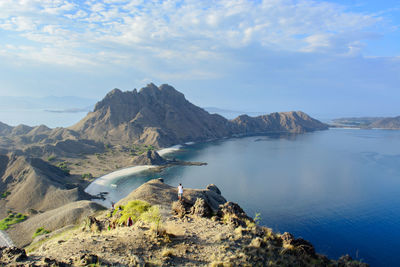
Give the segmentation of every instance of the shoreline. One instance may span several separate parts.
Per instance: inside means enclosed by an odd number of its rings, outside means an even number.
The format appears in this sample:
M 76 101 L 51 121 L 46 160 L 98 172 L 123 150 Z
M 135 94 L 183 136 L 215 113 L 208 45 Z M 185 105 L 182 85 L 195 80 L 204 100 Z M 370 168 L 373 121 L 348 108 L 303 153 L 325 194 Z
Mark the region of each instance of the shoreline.
M 147 170 L 160 168 L 160 165 L 138 165 L 117 170 L 101 176 L 97 178 L 93 181 L 89 183 L 89 185 L 83 191 L 93 196 L 100 196 L 105 198 L 103 199 L 93 199 L 91 200 L 107 207 L 111 207 L 111 202 L 107 198 L 107 194 L 110 192 L 109 187 L 113 185 L 113 181 L 121 177 L 127 176 L 139 173 Z M 184 146 L 182 145 L 176 145 L 169 147 L 158 150 L 157 153 L 162 156 L 178 151 Z M 193 143 L 189 143 L 184 145 L 189 145 Z
M 156 165 L 143 165 L 139 166 L 130 167 L 118 170 L 102 176 L 96 179 L 89 184 L 83 191 L 93 196 L 97 196 L 105 192 L 109 193 L 109 188 L 114 180 L 119 178 L 137 173 L 157 167 Z M 93 199 L 101 204 L 105 205 L 107 201 L 107 198 L 103 199 Z M 111 201 L 109 204 L 111 205 Z

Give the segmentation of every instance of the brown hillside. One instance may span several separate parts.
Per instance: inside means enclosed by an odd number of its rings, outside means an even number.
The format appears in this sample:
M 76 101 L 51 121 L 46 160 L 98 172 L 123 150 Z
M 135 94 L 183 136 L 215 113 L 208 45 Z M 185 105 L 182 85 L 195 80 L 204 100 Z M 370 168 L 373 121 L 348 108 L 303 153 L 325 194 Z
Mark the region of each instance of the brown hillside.
M 24 213 L 28 213 L 33 209 L 37 211 L 44 211 L 52 209 L 83 198 L 87 198 L 86 194 L 70 181 L 71 178 L 58 168 L 51 165 L 38 158 L 29 158 L 22 156 L 16 156 L 11 154 L 7 156 L 3 155 L 0 158 L 1 187 L 3 191 L 9 191 L 10 193 L 5 200 L 5 208 Z M 1 214 L 3 218 L 5 214 Z M 2 213 L 6 212 L 3 209 Z
M 224 118 L 218 115 L 211 115 L 204 110 L 192 104 L 185 99 L 184 95 L 168 85 L 162 85 L 158 87 L 153 84 L 149 84 L 138 92 L 136 89 L 132 91 L 123 92 L 118 89 L 115 89 L 108 93 L 104 99 L 96 104 L 94 111 L 90 113 L 78 123 L 70 128 L 81 133 L 86 138 L 101 141 L 109 141 L 112 143 L 119 143 L 124 142 L 128 144 L 133 142 L 138 143 L 151 144 L 160 147 L 165 147 L 174 144 L 202 139 L 216 138 L 227 136 L 231 133 L 231 127 Z

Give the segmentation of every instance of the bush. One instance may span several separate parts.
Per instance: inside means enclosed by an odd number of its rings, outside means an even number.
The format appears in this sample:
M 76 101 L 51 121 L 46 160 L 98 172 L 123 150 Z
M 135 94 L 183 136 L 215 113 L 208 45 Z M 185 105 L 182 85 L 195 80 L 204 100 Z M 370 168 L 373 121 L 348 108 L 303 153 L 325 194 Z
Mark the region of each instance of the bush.
M 150 204 L 144 201 L 138 200 L 134 200 L 129 202 L 125 206 L 121 206 L 122 210 L 120 219 L 117 221 L 122 224 L 126 222 L 127 221 L 129 217 L 131 217 L 134 223 L 138 220 L 141 215 L 146 212 L 151 208 Z
M 37 237 L 37 236 L 50 233 L 51 231 L 44 229 L 46 228 L 40 227 L 39 228 L 38 227 L 32 237 L 33 238 Z
M 11 194 L 11 192 L 7 191 L 0 194 L 0 200 L 2 198 L 6 198 L 7 196 Z
M 151 145 L 139 145 L 136 144 L 132 145 L 131 155 L 140 155 L 148 151 L 156 150 L 155 149 L 155 147 Z
M 66 162 L 62 162 L 58 164 L 57 167 L 61 169 L 66 175 L 70 175 L 70 169 L 69 169 L 67 164 L 69 163 Z
M 50 162 L 53 161 L 57 158 L 53 155 L 51 156 L 50 156 L 46 159 Z
M 27 216 L 23 214 L 19 213 L 12 213 L 11 211 L 7 217 L 0 221 L 0 230 L 5 230 L 9 228 L 9 226 L 23 221 L 27 218 Z

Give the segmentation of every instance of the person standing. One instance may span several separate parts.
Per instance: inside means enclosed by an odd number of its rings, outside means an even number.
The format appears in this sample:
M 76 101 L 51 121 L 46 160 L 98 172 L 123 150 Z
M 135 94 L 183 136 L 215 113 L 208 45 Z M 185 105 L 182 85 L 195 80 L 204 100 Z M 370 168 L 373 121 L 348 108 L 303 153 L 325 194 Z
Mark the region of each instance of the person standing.
M 183 192 L 183 185 L 182 187 L 181 182 L 178 187 L 178 199 L 181 200 L 182 200 Z

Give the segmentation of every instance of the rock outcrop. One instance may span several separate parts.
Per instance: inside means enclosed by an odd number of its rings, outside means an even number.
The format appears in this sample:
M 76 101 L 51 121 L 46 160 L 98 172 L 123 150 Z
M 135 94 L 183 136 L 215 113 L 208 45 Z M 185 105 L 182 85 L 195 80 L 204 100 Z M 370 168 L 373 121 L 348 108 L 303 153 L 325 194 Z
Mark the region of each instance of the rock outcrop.
M 133 158 L 132 160 L 132 164 L 135 165 L 163 165 L 167 163 L 167 161 L 158 154 L 157 151 L 153 150 L 148 150 L 142 154 Z
M 120 205 L 124 205 L 132 200 L 138 199 L 143 200 L 153 205 L 159 205 L 170 208 L 173 202 L 178 201 L 177 188 L 164 183 L 162 179 L 153 179 L 142 185 L 130 193 L 128 196 L 116 203 L 116 206 Z M 195 204 L 198 198 L 203 199 L 215 213 L 219 209 L 219 205 L 225 203 L 226 199 L 222 195 L 218 194 L 212 190 L 208 189 L 196 189 L 184 188 L 183 198 L 187 204 L 189 211 L 191 207 Z

